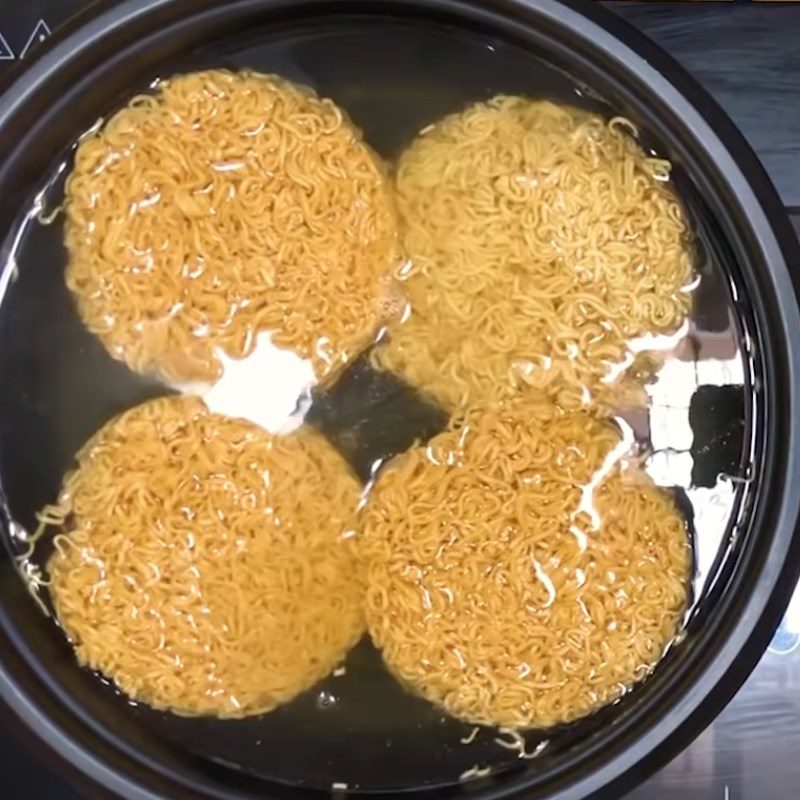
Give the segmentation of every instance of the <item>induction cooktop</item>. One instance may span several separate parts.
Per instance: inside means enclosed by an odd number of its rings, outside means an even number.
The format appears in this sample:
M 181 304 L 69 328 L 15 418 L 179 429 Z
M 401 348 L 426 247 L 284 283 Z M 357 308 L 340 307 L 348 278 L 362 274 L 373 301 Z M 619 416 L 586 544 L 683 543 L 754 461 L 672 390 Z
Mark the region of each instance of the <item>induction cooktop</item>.
M 800 47 L 800 4 L 736 2 L 629 2 L 618 0 L 607 4 L 658 42 L 688 68 L 728 111 L 754 146 L 776 184 L 800 233 Z M 799 589 L 758 668 L 728 708 L 685 752 L 631 794 L 629 800 L 783 800 L 796 795 L 800 777 L 800 599 Z M 7 711 L 0 709 L 0 796 L 9 798 L 28 797 L 38 800 L 86 800 L 104 796 L 44 750 Z M 88 0 L 0 0 L 0 80 L 70 16 L 84 8 Z

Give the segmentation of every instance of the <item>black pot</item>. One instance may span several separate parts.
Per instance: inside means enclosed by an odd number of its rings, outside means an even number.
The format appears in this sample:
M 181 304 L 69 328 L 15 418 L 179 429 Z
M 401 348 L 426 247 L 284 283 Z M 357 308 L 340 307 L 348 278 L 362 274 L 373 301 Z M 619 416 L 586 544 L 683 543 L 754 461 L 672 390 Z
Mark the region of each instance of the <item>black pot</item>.
M 0 561 L 0 693 L 7 704 L 55 753 L 111 792 L 126 798 L 309 798 L 329 793 L 334 782 L 364 794 L 407 792 L 443 800 L 467 792 L 457 776 L 477 762 L 493 765 L 496 774 L 468 788 L 485 799 L 521 794 L 562 799 L 621 793 L 691 741 L 734 694 L 756 663 L 776 627 L 798 575 L 800 357 L 792 344 L 800 336 L 797 285 L 787 266 L 800 264 L 800 250 L 780 201 L 750 149 L 722 111 L 672 60 L 608 12 L 592 3 L 549 0 L 121 0 L 93 8 L 66 28 L 12 75 L 0 99 L 0 288 L 6 296 L 0 308 L 0 465 L 6 550 Z M 30 526 L 34 510 L 55 496 L 62 471 L 79 445 L 112 413 L 163 390 L 113 362 L 79 324 L 60 276 L 64 260 L 58 225 L 31 231 L 27 211 L 80 132 L 162 72 L 217 64 L 279 71 L 330 94 L 346 108 L 379 151 L 391 157 L 426 123 L 472 100 L 501 91 L 542 93 L 621 112 L 641 125 L 653 147 L 676 163 L 677 182 L 717 278 L 700 314 L 710 318 L 729 307 L 745 376 L 738 390 L 740 408 L 732 468 L 739 486 L 719 553 L 709 563 L 683 640 L 670 651 L 651 677 L 612 707 L 563 730 L 547 733 L 550 743 L 535 760 L 521 760 L 492 744 L 492 733 L 482 732 L 474 751 L 457 741 L 468 730 L 401 690 L 386 676 L 367 642 L 354 651 L 344 683 L 324 685 L 267 716 L 245 721 L 187 720 L 132 705 L 78 666 L 59 629 L 31 601 L 14 565 L 14 518 Z M 322 713 L 318 699 L 333 685 L 339 708 Z M 731 447 L 710 442 L 720 472 Z

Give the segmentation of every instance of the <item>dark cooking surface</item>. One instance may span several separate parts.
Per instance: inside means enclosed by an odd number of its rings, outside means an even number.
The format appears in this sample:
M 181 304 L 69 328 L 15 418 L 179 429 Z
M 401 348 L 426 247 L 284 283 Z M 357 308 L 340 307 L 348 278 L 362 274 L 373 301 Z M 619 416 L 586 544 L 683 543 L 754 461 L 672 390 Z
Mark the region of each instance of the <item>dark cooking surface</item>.
M 676 55 L 712 90 L 755 145 L 789 206 L 800 212 L 800 55 L 795 44 L 800 30 L 800 7 L 746 7 L 740 4 L 689 7 L 663 3 L 634 6 L 618 3 L 613 5 Z M 736 700 L 712 727 L 685 753 L 631 797 L 638 798 L 705 798 L 750 798 L 764 800 L 793 795 L 800 773 L 800 763 L 791 757 L 800 747 L 800 693 L 794 701 L 794 685 L 800 683 L 800 650 L 793 651 L 800 639 L 800 596 L 769 651 Z M 84 4 L 81 0 L 0 0 L 0 70 L 22 55 L 66 15 Z M 11 737 L 12 722 L 3 716 L 0 720 L 0 784 L 2 797 L 71 800 L 88 796 L 72 790 L 40 766 Z

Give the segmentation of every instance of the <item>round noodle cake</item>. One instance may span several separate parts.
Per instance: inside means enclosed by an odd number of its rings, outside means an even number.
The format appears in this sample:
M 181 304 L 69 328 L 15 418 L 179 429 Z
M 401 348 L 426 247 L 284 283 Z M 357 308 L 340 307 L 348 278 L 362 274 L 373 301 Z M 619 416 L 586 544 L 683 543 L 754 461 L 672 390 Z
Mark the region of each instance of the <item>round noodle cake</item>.
M 406 686 L 466 722 L 514 727 L 546 727 L 580 718 L 615 698 L 652 669 L 679 628 L 686 608 L 691 554 L 685 523 L 668 493 L 654 486 L 646 475 L 619 462 L 621 439 L 614 427 L 583 412 L 556 413 L 550 407 L 517 402 L 505 408 L 468 414 L 461 429 L 450 430 L 397 459 L 378 479 L 359 526 L 367 574 L 367 627 L 389 668 Z
M 247 71 L 208 70 L 161 80 L 151 94 L 139 95 L 80 142 L 66 187 L 66 241 L 69 257 L 66 279 L 84 322 L 114 356 L 140 372 L 156 372 L 175 381 L 212 381 L 220 375 L 217 347 L 232 357 L 247 356 L 259 331 L 273 331 L 273 343 L 312 360 L 318 378 L 325 377 L 371 341 L 393 302 L 390 277 L 399 263 L 395 211 L 383 167 L 333 101 L 280 78 Z
M 450 408 L 487 401 L 525 387 L 539 398 L 554 398 L 563 407 L 577 408 L 594 402 L 614 406 L 618 388 L 613 381 L 629 364 L 628 341 L 649 334 L 670 334 L 680 329 L 690 305 L 688 286 L 692 278 L 692 251 L 682 210 L 667 183 L 669 162 L 647 157 L 633 137 L 633 125 L 619 117 L 608 122 L 595 114 L 546 101 L 501 95 L 451 115 L 422 131 L 400 158 L 395 180 L 403 246 L 413 265 L 406 278 L 411 310 L 408 320 L 390 330 L 389 343 L 373 352 L 376 366 L 397 372 Z
M 322 437 L 307 429 L 285 437 L 273 437 L 250 423 L 212 414 L 195 398 L 169 397 L 140 405 L 109 422 L 79 451 L 76 470 L 67 476 L 57 505 L 44 510 L 42 520 L 61 529 L 48 565 L 50 592 L 59 621 L 73 643 L 79 662 L 108 676 L 133 699 L 181 714 L 238 717 L 264 712 L 291 699 L 331 671 L 364 632 L 363 586 L 349 534 L 361 488 L 340 457 Z

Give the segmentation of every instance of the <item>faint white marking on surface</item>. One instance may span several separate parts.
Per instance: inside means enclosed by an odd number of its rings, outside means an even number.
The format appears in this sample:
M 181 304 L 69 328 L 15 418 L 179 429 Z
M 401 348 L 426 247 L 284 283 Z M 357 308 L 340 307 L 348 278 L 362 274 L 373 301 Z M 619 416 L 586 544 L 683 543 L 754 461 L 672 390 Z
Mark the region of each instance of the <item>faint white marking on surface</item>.
M 43 19 L 39 19 L 29 37 L 19 57 L 24 59 L 30 50 L 45 40 L 49 36 L 51 35 L 51 31 L 49 27 Z
M 16 56 L 2 33 L 0 31 L 0 61 L 12 61 L 16 59 Z

